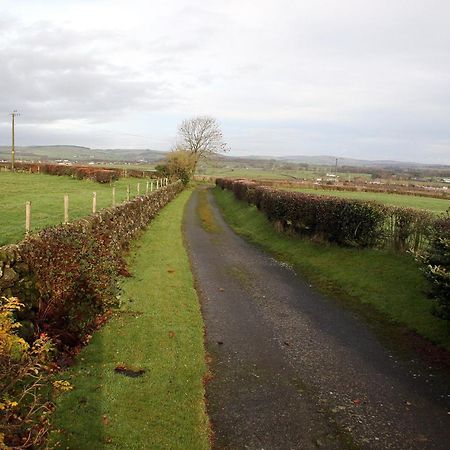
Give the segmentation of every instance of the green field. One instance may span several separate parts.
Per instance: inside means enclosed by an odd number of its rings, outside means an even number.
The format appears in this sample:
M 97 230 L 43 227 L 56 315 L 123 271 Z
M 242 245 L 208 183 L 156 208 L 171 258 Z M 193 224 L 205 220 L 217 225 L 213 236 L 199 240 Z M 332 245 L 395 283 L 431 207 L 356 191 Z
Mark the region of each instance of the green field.
M 286 261 L 302 274 L 317 288 L 333 298 L 339 299 L 349 306 L 362 314 L 380 333 L 399 344 L 403 336 L 396 333 L 398 329 L 406 328 L 412 330 L 446 349 L 450 349 L 450 336 L 447 322 L 437 318 L 431 314 L 432 302 L 425 297 L 428 286 L 418 264 L 411 255 L 394 253 L 372 249 L 354 249 L 316 243 L 309 240 L 278 233 L 265 216 L 254 207 L 235 199 L 232 193 L 216 188 L 214 193 L 226 219 L 237 232 L 281 260 Z
M 273 170 L 269 169 L 250 167 L 220 167 L 206 166 L 198 171 L 197 175 L 202 176 L 209 176 L 229 178 L 238 178 L 276 180 L 292 180 L 292 181 L 304 179 L 311 180 L 315 180 L 326 175 L 326 168 L 320 168 L 316 170 L 292 169 L 283 169 L 279 167 L 274 168 Z M 344 180 L 351 180 L 355 178 L 364 179 L 370 179 L 370 175 L 362 173 L 353 173 L 341 172 L 337 174 Z
M 327 195 L 345 198 L 357 199 L 369 201 L 376 201 L 387 204 L 397 206 L 415 208 L 428 210 L 434 213 L 442 213 L 450 208 L 450 200 L 444 199 L 406 195 L 385 193 L 365 192 L 340 191 L 315 189 L 297 188 L 291 189 L 285 188 L 287 190 L 292 190 L 305 193 L 319 195 Z
M 184 207 L 190 195 L 190 191 L 185 191 L 162 210 L 133 248 L 129 260 L 132 277 L 125 280 L 122 287 L 121 307 L 101 330 L 95 333 L 91 342 L 77 357 L 74 365 L 61 376 L 72 384 L 74 390 L 58 398 L 52 421 L 53 426 L 52 443 L 63 449 L 162 449 L 201 450 L 210 448 L 209 435 L 209 423 L 205 408 L 203 378 L 207 372 L 203 339 L 203 322 L 181 230 Z M 134 370 L 146 370 L 142 377 L 130 377 L 114 372 L 118 364 Z
M 0 246 L 19 241 L 24 237 L 25 229 L 25 205 L 26 201 L 31 201 L 31 225 L 33 231 L 63 222 L 64 216 L 64 194 L 69 194 L 69 221 L 88 215 L 92 212 L 92 202 L 93 192 L 97 193 L 97 210 L 111 206 L 112 202 L 112 186 L 88 180 L 78 180 L 65 176 L 59 176 L 39 174 L 0 172 Z M 137 186 L 140 182 L 140 192 L 145 194 L 146 180 L 141 180 L 134 178 L 121 179 L 114 183 L 116 190 L 116 204 L 126 200 L 127 185 L 130 185 L 130 198 L 137 196 Z

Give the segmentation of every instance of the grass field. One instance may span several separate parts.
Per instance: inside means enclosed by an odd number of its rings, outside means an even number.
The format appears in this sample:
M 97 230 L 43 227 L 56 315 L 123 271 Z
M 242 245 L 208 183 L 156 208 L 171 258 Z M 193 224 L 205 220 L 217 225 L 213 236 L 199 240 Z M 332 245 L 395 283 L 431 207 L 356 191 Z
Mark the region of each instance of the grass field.
M 361 250 L 316 243 L 307 240 L 278 233 L 267 219 L 257 209 L 235 199 L 232 193 L 216 188 L 214 192 L 219 205 L 224 213 L 226 219 L 237 232 L 278 258 L 292 264 L 297 271 L 305 275 L 315 287 L 334 298 L 339 299 L 361 313 L 368 320 L 374 323 L 379 332 L 383 334 L 388 333 L 388 323 L 394 323 L 413 331 L 450 351 L 450 337 L 448 324 L 431 314 L 431 302 L 426 297 L 427 284 L 417 264 L 409 254 L 396 254 L 370 249 Z M 392 329 L 398 329 L 396 324 Z
M 205 353 L 203 341 L 203 323 L 181 231 L 183 210 L 191 192 L 185 191 L 162 211 L 135 246 L 130 257 L 130 268 L 133 276 L 123 282 L 122 300 L 123 306 L 101 330 L 94 334 L 92 341 L 77 357 L 75 365 L 65 373 L 65 378 L 74 386 L 74 390 L 60 397 L 53 418 L 54 427 L 63 431 L 53 434 L 53 442 L 59 441 L 58 448 L 83 449 L 159 449 L 200 450 L 209 448 L 209 422 L 205 411 L 203 379 L 206 373 Z M 114 372 L 118 363 L 130 368 L 146 370 L 142 377 L 132 378 Z
M 112 202 L 112 187 L 108 184 L 103 184 L 88 180 L 78 180 L 65 176 L 57 176 L 42 174 L 36 174 L 0 172 L 0 246 L 18 241 L 23 238 L 25 230 L 25 201 L 30 201 L 32 205 L 31 220 L 32 230 L 38 230 L 50 225 L 54 225 L 62 222 L 64 217 L 64 206 L 63 198 L 64 194 L 69 194 L 69 219 L 73 220 L 87 215 L 92 212 L 92 197 L 94 190 L 97 194 L 97 210 L 111 206 Z M 116 183 L 116 204 L 125 201 L 127 185 L 130 185 L 130 197 L 137 196 L 137 184 L 140 183 L 140 192 L 145 194 L 146 180 L 140 180 L 135 178 L 119 179 Z
M 406 195 L 385 193 L 365 192 L 338 191 L 328 190 L 297 188 L 293 189 L 285 188 L 288 190 L 292 190 L 305 193 L 319 195 L 329 195 L 344 198 L 358 199 L 372 201 L 376 201 L 390 205 L 415 208 L 428 210 L 437 213 L 442 213 L 450 208 L 450 200 L 444 199 Z
M 327 173 L 327 169 L 323 167 L 317 170 L 291 169 L 285 169 L 277 168 L 273 170 L 251 167 L 247 168 L 231 167 L 226 167 L 218 168 L 209 166 L 202 169 L 198 175 L 232 178 L 265 179 L 272 179 L 288 180 L 303 179 L 314 180 L 319 177 L 323 177 Z M 342 172 L 337 174 L 343 179 L 348 180 L 356 178 L 365 179 L 369 179 L 371 175 L 362 173 L 352 173 Z

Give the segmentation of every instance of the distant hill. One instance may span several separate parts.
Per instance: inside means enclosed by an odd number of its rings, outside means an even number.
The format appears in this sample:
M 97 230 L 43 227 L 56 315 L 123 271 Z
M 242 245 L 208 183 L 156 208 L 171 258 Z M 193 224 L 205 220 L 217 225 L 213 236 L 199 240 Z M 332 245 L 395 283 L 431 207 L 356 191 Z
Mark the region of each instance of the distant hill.
M 148 149 L 93 149 L 86 147 L 70 145 L 54 145 L 50 146 L 32 146 L 16 147 L 16 160 L 23 160 L 44 161 L 67 160 L 72 162 L 103 161 L 132 162 L 148 162 L 150 163 L 158 161 L 165 157 L 165 153 L 159 151 Z M 0 146 L 0 159 L 5 159 L 9 160 L 11 156 L 11 148 L 6 146 Z
M 364 167 L 395 168 L 433 167 L 438 168 L 440 167 L 447 168 L 450 166 L 445 165 L 410 162 L 406 162 L 391 160 L 369 160 L 357 159 L 342 157 L 338 157 L 338 165 L 341 166 Z M 334 166 L 336 162 L 336 157 L 334 156 L 323 155 L 317 156 L 296 155 L 294 156 L 284 156 L 275 158 L 276 160 L 297 163 L 315 165 L 319 165 Z
M 149 149 L 92 149 L 87 147 L 71 145 L 53 145 L 49 146 L 25 146 L 16 148 L 16 160 L 46 161 L 65 160 L 82 163 L 94 161 L 99 162 L 133 162 L 154 163 L 164 159 L 166 152 Z M 334 166 L 336 162 L 336 157 L 327 155 L 310 156 L 304 155 L 282 156 L 255 156 L 236 157 L 225 155 L 219 155 L 216 159 L 233 163 L 255 163 L 273 161 L 284 163 L 307 164 L 313 166 Z M 383 160 L 368 160 L 339 157 L 337 162 L 340 167 L 345 166 L 373 168 L 397 168 L 401 169 L 416 168 L 450 168 L 448 165 L 429 164 Z M 0 159 L 10 160 L 10 146 L 0 146 Z

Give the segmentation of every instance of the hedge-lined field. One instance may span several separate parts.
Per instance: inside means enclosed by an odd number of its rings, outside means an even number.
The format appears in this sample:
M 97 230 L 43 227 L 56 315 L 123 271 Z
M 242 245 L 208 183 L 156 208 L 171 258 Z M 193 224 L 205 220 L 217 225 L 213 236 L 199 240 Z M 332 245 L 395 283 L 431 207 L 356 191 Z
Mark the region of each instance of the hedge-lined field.
M 405 195 L 377 192 L 365 192 L 334 190 L 329 190 L 305 188 L 287 188 L 287 190 L 309 194 L 333 196 L 343 198 L 355 199 L 369 201 L 375 201 L 394 206 L 413 208 L 428 210 L 436 214 L 444 213 L 450 206 L 450 199 L 426 197 L 415 195 Z
M 72 165 L 49 163 L 36 163 L 16 162 L 14 171 L 19 172 L 36 173 L 60 176 L 70 176 L 77 179 L 89 179 L 101 183 L 109 183 L 117 180 L 121 177 L 128 176 L 139 178 L 149 178 L 155 176 L 155 172 L 143 169 L 123 168 L 111 167 L 107 168 L 93 165 L 92 166 Z M 10 169 L 10 163 L 0 163 L 0 167 L 7 171 Z
M 437 217 L 428 211 L 384 205 L 380 203 L 328 196 L 322 196 L 288 191 L 261 186 L 256 183 L 243 180 L 217 179 L 216 184 L 225 189 L 232 190 L 237 198 L 253 204 L 281 229 L 318 240 L 333 242 L 341 245 L 359 247 L 391 247 L 398 251 L 417 250 L 426 248 L 436 226 Z
M 108 184 L 98 183 L 94 181 L 73 179 L 67 176 L 55 176 L 44 174 L 39 174 L 0 172 L 0 246 L 19 241 L 24 237 L 25 227 L 25 203 L 29 200 L 32 204 L 31 220 L 32 230 L 37 230 L 63 222 L 63 194 L 69 194 L 69 219 L 74 220 L 92 213 L 92 193 L 97 192 L 97 210 L 111 206 L 112 202 L 112 187 Z M 145 194 L 146 180 L 141 180 L 134 178 L 122 178 L 114 183 L 116 190 L 116 204 L 126 201 L 126 188 L 130 184 L 130 198 L 137 196 L 137 184 L 140 183 L 140 192 Z
M 66 225 L 48 228 L 29 236 L 18 244 L 0 248 L 0 323 L 3 337 L 12 342 L 17 338 L 17 329 L 25 340 L 18 340 L 16 347 L 0 345 L 0 374 L 1 386 L 0 447 L 25 448 L 22 443 L 31 442 L 27 447 L 40 448 L 48 429 L 48 414 L 52 408 L 47 398 L 50 394 L 49 373 L 54 372 L 62 362 L 89 340 L 93 331 L 107 318 L 111 308 L 118 303 L 118 280 L 120 275 L 128 275 L 127 266 L 124 256 L 132 241 L 147 225 L 163 207 L 183 189 L 182 182 L 176 182 L 155 192 Z M 62 383 L 57 386 L 68 387 Z

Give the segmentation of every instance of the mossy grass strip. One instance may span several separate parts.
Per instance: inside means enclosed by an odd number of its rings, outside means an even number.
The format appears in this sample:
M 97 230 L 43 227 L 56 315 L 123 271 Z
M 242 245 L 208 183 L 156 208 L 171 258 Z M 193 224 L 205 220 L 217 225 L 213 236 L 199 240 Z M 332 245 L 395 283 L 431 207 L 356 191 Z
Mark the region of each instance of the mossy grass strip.
M 164 208 L 133 248 L 130 257 L 130 269 L 133 276 L 123 281 L 122 306 L 105 326 L 94 335 L 90 343 L 78 356 L 74 365 L 63 375 L 74 386 L 74 390 L 59 397 L 53 419 L 53 428 L 61 430 L 53 432 L 52 441 L 59 442 L 58 448 L 83 449 L 127 449 L 160 448 L 201 450 L 209 448 L 209 424 L 205 409 L 203 379 L 206 373 L 205 354 L 203 339 L 203 322 L 186 251 L 184 247 L 181 226 L 184 207 L 190 195 L 190 191 L 185 191 Z M 141 376 L 125 376 L 127 373 L 139 373 Z
M 406 328 L 450 351 L 450 334 L 447 322 L 431 315 L 432 302 L 426 298 L 427 284 L 418 264 L 410 254 L 395 254 L 391 252 L 372 249 L 360 249 L 340 247 L 330 244 L 313 242 L 309 240 L 276 232 L 274 227 L 257 208 L 235 198 L 232 192 L 214 188 L 214 195 L 226 219 L 235 231 L 260 247 L 294 266 L 297 271 L 302 274 L 317 288 L 331 297 L 340 300 L 363 315 L 375 328 L 379 333 L 388 339 L 398 341 L 399 336 Z

